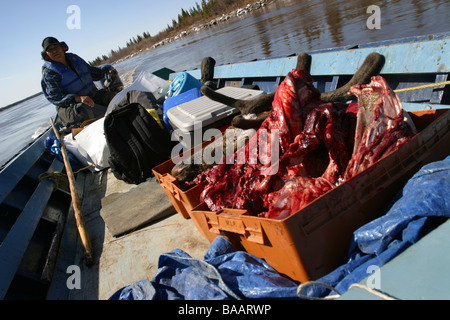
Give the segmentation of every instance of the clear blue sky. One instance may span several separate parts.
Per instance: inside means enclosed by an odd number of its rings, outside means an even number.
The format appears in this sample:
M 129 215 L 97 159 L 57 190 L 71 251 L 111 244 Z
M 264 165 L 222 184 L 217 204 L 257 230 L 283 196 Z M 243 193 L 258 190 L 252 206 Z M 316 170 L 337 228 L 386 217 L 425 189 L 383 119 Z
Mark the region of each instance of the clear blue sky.
M 182 8 L 189 9 L 202 0 L 165 0 L 161 1 L 147 0 L 127 0 L 123 1 L 111 0 L 18 0 L 12 1 L 0 0 L 0 39 L 1 43 L 0 60 L 0 108 L 41 91 L 40 87 L 41 69 L 43 62 L 40 56 L 42 40 L 47 36 L 53 36 L 67 43 L 71 51 L 81 56 L 85 61 L 90 61 L 119 47 L 124 47 L 129 39 L 145 31 L 153 35 L 165 29 L 172 19 L 176 19 Z M 79 20 L 76 20 L 76 12 L 72 11 L 67 12 L 71 5 L 77 6 L 80 10 Z M 70 25 L 77 27 L 76 22 L 80 22 L 79 29 L 70 29 L 67 25 L 68 20 Z

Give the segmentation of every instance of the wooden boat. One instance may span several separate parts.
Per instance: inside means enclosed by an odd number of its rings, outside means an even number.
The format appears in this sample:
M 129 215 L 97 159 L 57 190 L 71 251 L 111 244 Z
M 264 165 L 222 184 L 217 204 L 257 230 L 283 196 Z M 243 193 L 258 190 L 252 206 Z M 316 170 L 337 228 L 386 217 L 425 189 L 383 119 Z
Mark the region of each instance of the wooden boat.
M 202 258 L 210 243 L 198 232 L 192 220 L 184 218 L 176 212 L 163 192 L 148 200 L 139 186 L 129 185 L 115 178 L 108 169 L 94 173 L 84 171 L 77 174 L 77 182 L 88 232 L 91 237 L 94 253 L 94 265 L 90 267 L 85 266 L 84 253 L 76 229 L 70 197 L 66 188 L 49 178 L 39 179 L 42 174 L 63 171 L 64 164 L 45 151 L 44 139 L 53 133 L 50 129 L 0 172 L 1 239 L 0 256 L 0 299 L 108 299 L 114 292 L 122 287 L 144 278 L 151 279 L 156 272 L 159 255 L 177 248 L 184 250 L 194 257 Z M 311 73 L 315 81 L 314 85 L 322 92 L 334 90 L 348 81 L 368 54 L 375 51 L 385 56 L 386 60 L 380 73 L 394 90 L 407 89 L 399 93 L 405 110 L 409 111 L 450 108 L 450 94 L 447 80 L 450 72 L 450 32 L 360 45 L 309 52 L 312 57 Z M 289 71 L 295 67 L 297 56 L 290 56 L 216 66 L 214 72 L 217 87 L 255 84 L 268 93 L 274 92 Z M 130 207 L 137 207 L 136 196 L 145 204 L 140 210 L 147 212 L 157 203 L 162 203 L 164 214 L 152 220 L 134 222 L 137 228 L 114 238 L 101 213 L 108 205 L 119 199 Z M 448 245 L 433 264 L 445 265 L 445 259 L 439 259 L 448 255 Z M 157 180 L 152 178 L 145 187 L 160 190 Z M 368 296 L 358 292 L 352 292 L 349 298 L 356 299 Z M 199 79 L 201 70 L 190 70 L 190 74 Z M 415 245 L 409 250 L 418 250 L 417 256 L 421 254 L 419 246 Z M 121 207 L 116 207 L 125 214 L 130 211 Z M 439 285 L 438 278 L 446 275 L 436 275 L 435 284 Z M 448 238 L 448 233 L 440 233 L 439 237 Z M 174 79 L 178 73 L 173 73 L 169 78 Z M 450 297 L 448 289 L 446 297 Z

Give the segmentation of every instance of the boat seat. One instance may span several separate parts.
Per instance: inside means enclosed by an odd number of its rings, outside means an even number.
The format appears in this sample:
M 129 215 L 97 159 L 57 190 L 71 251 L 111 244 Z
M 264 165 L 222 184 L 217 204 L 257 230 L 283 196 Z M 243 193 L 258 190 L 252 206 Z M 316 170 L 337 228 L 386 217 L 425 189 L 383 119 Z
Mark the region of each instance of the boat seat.
M 55 187 L 55 182 L 50 179 L 43 179 L 37 185 L 35 189 L 1 243 L 0 250 L 0 268 L 1 272 L 0 283 L 0 299 L 4 299 L 25 254 L 35 231 L 43 215 L 45 209 Z M 44 156 L 45 150 L 42 146 L 42 139 L 39 139 L 32 145 L 28 151 L 20 156 L 9 166 L 5 168 L 2 174 L 2 188 L 0 192 L 0 203 L 2 204 L 7 201 L 11 193 L 22 179 L 32 172 L 35 165 Z M 62 171 L 65 165 L 60 161 L 55 158 L 48 168 L 48 172 Z

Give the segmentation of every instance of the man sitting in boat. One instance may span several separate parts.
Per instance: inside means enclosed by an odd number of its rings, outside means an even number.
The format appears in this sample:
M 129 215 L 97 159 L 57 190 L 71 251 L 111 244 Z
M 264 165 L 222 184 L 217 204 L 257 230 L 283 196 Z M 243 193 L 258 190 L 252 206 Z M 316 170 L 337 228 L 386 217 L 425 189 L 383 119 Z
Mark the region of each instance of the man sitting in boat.
M 48 37 L 43 40 L 42 45 L 43 49 L 42 56 L 45 61 L 42 72 L 43 74 L 41 84 L 44 95 L 48 101 L 55 105 L 59 119 L 64 124 L 68 127 L 74 127 L 86 120 L 104 116 L 108 105 L 116 93 L 106 90 L 97 88 L 94 82 L 103 79 L 108 72 L 115 77 L 118 74 L 116 69 L 109 65 L 98 67 L 91 66 L 76 54 L 68 53 L 68 46 L 63 42 L 59 42 L 55 37 Z

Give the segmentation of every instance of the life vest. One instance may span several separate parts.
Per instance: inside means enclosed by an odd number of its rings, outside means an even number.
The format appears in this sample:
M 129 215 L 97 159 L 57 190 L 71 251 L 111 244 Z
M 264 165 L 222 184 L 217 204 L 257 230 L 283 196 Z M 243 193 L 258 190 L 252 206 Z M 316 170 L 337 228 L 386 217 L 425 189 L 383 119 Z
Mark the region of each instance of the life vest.
M 88 96 L 94 93 L 97 89 L 94 83 L 93 84 L 93 79 L 90 73 L 87 65 L 81 58 L 74 54 L 70 53 L 66 53 L 66 58 L 69 59 L 72 64 L 78 73 L 74 72 L 71 68 L 64 65 L 64 64 L 51 61 L 46 61 L 44 64 L 44 68 L 47 68 L 60 74 L 62 78 L 61 82 L 61 86 L 64 91 L 69 94 L 76 94 L 82 96 Z

